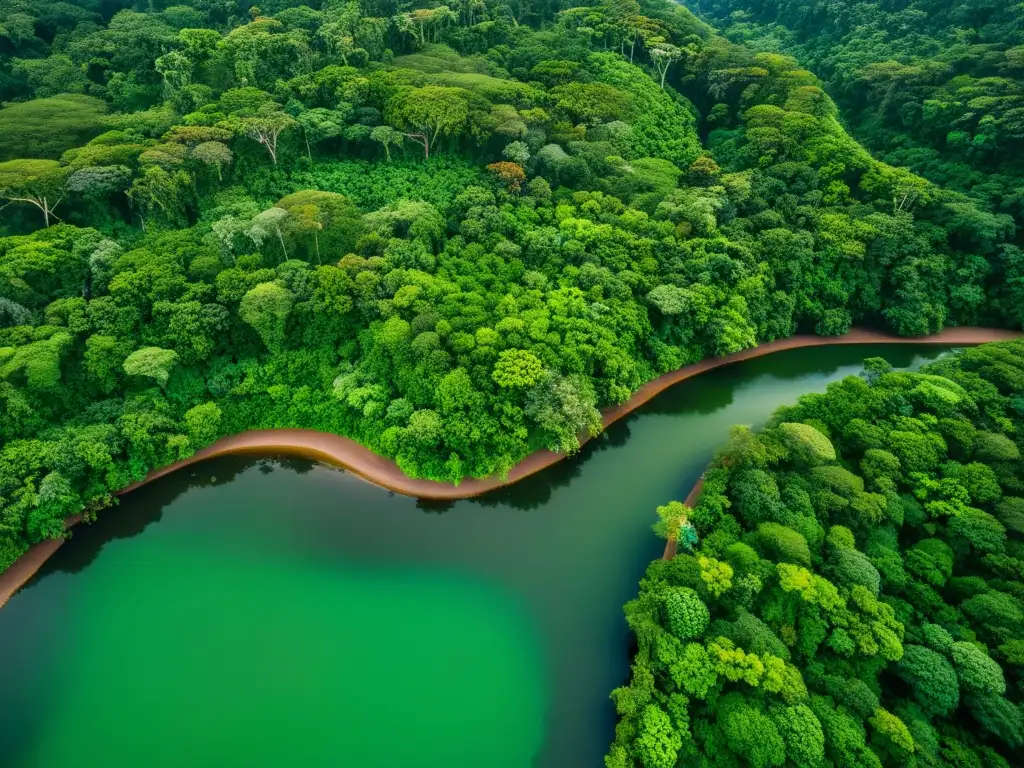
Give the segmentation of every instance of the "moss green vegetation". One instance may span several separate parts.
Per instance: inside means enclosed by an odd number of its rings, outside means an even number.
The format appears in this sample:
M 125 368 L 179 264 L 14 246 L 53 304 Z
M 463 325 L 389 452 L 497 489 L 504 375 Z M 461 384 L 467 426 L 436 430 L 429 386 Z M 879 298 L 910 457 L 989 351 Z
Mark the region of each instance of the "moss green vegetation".
M 670 768 L 678 764 L 737 766 L 1017 766 L 1024 743 L 1024 645 L 1024 341 L 986 345 L 942 358 L 919 373 L 895 373 L 882 358 L 867 359 L 864 371 L 779 410 L 760 433 L 739 427 L 708 470 L 703 494 L 693 511 L 675 502 L 659 509 L 658 533 L 674 537 L 686 517 L 701 541 L 672 559 L 653 561 L 625 613 L 638 645 L 629 684 L 612 694 L 620 719 L 606 765 Z
M 963 192 L 985 209 L 1012 215 L 1020 225 L 1024 218 L 1024 14 L 1015 0 L 964 3 L 933 0 L 892 3 L 870 0 L 856 4 L 788 2 L 777 0 L 706 0 L 698 6 L 719 24 L 729 39 L 743 42 L 755 49 L 791 53 L 823 80 L 859 139 L 886 161 L 911 169 L 944 186 Z
M 956 324 L 1019 326 L 1024 316 L 1024 263 L 1010 217 L 874 158 L 844 132 L 831 99 L 794 59 L 729 43 L 683 8 L 658 0 L 573 7 L 517 0 L 412 8 L 385 0 L 248 3 L 0 0 L 0 184 L 0 568 L 40 538 L 61 535 L 63 516 L 108 505 L 111 491 L 226 434 L 259 427 L 305 426 L 350 436 L 415 475 L 450 481 L 502 472 L 539 447 L 574 450 L 580 430 L 597 428 L 597 408 L 621 402 L 646 381 L 677 366 L 801 331 L 837 335 L 858 321 L 913 336 Z

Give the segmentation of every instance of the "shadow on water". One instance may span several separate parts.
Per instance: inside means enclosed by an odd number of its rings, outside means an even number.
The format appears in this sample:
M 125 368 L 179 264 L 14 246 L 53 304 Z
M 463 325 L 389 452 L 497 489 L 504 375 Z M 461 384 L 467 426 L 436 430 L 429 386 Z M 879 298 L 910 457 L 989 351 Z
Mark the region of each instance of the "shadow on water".
M 718 369 L 671 388 L 585 445 L 580 453 L 520 482 L 467 501 L 413 500 L 391 493 L 311 460 L 290 456 L 227 456 L 198 464 L 131 493 L 119 509 L 106 510 L 95 524 L 77 527 L 71 540 L 38 573 L 18 606 L 18 636 L 4 638 L 0 615 L 0 648 L 11 662 L 43 665 L 48 655 L 68 652 L 61 616 L 78 593 L 72 575 L 82 574 L 110 544 L 146 533 L 166 537 L 168 529 L 199 542 L 218 529 L 264 537 L 268 552 L 310 553 L 325 562 L 356 561 L 377 566 L 438 566 L 499 583 L 521 597 L 545 639 L 551 697 L 546 712 L 547 740 L 536 760 L 536 766 L 597 765 L 612 735 L 615 715 L 606 695 L 628 675 L 628 652 L 632 639 L 622 619 L 621 604 L 635 594 L 636 582 L 659 547 L 648 532 L 655 504 L 682 497 L 725 436 L 722 419 L 760 420 L 809 388 L 819 388 L 864 358 L 883 353 L 897 368 L 911 365 L 921 353 L 937 356 L 936 347 L 866 347 L 795 350 Z M 32 713 L 53 709 L 55 692 L 38 688 L 0 725 L 1 763 L 46 737 Z M 298 491 L 298 481 L 289 475 L 305 475 L 293 510 L 275 488 Z M 666 449 L 682 424 L 687 438 Z M 13 670 L 5 670 L 0 659 L 0 689 Z M 296 525 L 282 524 L 280 512 L 296 517 Z M 265 479 L 280 470 L 282 478 Z M 210 492 L 234 483 L 233 489 Z M 704 418 L 732 408 L 711 420 Z
M 98 557 L 105 545 L 113 541 L 132 538 L 142 533 L 150 526 L 161 521 L 164 509 L 187 492 L 227 485 L 235 481 L 239 475 L 255 463 L 263 473 L 270 473 L 278 460 L 273 458 L 232 457 L 234 461 L 200 463 L 179 472 L 185 477 L 176 477 L 174 482 L 155 482 L 131 492 L 132 508 L 130 513 L 121 514 L 121 500 L 112 508 L 102 511 L 94 523 L 76 525 L 66 545 L 61 548 L 59 557 L 50 558 L 28 584 L 34 583 L 52 573 L 77 573 L 82 571 Z M 292 470 L 300 474 L 308 473 L 315 465 L 313 461 L 282 456 Z

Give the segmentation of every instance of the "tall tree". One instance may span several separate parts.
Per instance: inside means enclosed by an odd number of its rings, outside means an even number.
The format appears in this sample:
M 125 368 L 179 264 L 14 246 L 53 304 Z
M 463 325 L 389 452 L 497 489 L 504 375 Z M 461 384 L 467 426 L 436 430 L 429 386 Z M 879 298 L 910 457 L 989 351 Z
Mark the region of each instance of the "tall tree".
M 50 227 L 51 219 L 56 217 L 54 211 L 65 197 L 70 169 L 61 166 L 59 162 L 50 160 L 13 160 L 0 164 L 0 199 L 7 200 L 7 204 L 20 203 L 34 206 L 42 213 L 46 227 Z

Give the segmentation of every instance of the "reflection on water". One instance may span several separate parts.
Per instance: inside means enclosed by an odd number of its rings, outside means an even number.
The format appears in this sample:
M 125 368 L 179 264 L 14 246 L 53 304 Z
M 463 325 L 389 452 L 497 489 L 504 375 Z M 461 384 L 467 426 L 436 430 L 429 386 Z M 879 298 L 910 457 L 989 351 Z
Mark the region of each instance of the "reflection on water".
M 512 486 L 469 501 L 443 502 L 409 499 L 375 487 L 351 474 L 303 459 L 226 457 L 194 466 L 134 492 L 92 526 L 81 527 L 31 584 L 0 613 L 0 706 L 12 716 L 0 719 L 0 765 L 58 765 L 70 755 L 105 755 L 104 768 L 158 753 L 169 764 L 209 764 L 209 757 L 232 747 L 252 765 L 396 765 L 395 741 L 417 748 L 407 763 L 419 766 L 524 765 L 559 766 L 599 766 L 615 722 L 608 694 L 627 674 L 629 637 L 620 612 L 646 565 L 661 549 L 650 533 L 654 507 L 686 493 L 733 423 L 758 424 L 777 407 L 859 369 L 859 360 L 882 353 L 899 367 L 918 366 L 938 348 L 838 347 L 787 352 L 723 368 L 677 385 L 587 444 L 577 456 Z M 111 721 L 137 732 L 129 742 Z M 263 722 L 268 711 L 281 722 Z

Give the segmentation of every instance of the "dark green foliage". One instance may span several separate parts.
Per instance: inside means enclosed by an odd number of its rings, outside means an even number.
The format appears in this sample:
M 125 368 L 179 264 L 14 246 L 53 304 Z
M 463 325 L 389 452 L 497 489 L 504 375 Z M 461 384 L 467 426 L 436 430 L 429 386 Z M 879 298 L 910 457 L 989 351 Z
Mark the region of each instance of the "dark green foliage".
M 794 530 L 778 523 L 762 523 L 757 529 L 756 533 L 752 538 L 764 556 L 776 561 L 789 562 L 807 566 L 811 565 L 811 556 L 807 541 L 804 537 Z
M 748 705 L 739 693 L 726 695 L 720 702 L 717 714 L 717 723 L 729 747 L 735 754 L 743 756 L 754 768 L 765 768 L 783 765 L 786 754 L 786 745 L 775 724 L 762 710 Z M 794 731 L 799 728 L 807 728 L 807 723 L 799 717 L 788 718 L 782 717 L 783 725 L 792 743 L 799 745 L 800 752 L 813 750 L 814 735 Z
M 99 510 L 114 489 L 225 434 L 253 428 L 304 427 L 350 436 L 412 475 L 450 482 L 503 473 L 540 447 L 570 453 L 601 427 L 599 409 L 620 403 L 660 372 L 802 331 L 834 335 L 857 321 L 913 335 L 977 320 L 985 296 L 996 302 L 986 322 L 1020 324 L 1013 297 L 1024 259 L 1001 218 L 920 178 L 872 159 L 844 130 L 818 81 L 788 56 L 758 53 L 724 40 L 680 6 L 654 0 L 632 7 L 481 4 L 459 10 L 279 3 L 256 10 L 216 5 L 119 8 L 0 0 L 0 206 L 0 500 L 4 507 L 1 566 L 40 537 L 61 532 L 54 520 L 67 509 Z M 826 552 L 824 530 L 845 525 L 859 546 L 877 528 L 955 512 L 954 552 L 973 551 L 1004 578 L 1016 570 L 1000 528 L 1017 519 L 1013 506 L 993 508 L 997 496 L 1024 494 L 1012 470 L 1020 452 L 997 420 L 964 430 L 963 388 L 931 376 L 885 404 L 886 414 L 921 411 L 881 433 L 869 412 L 791 414 L 762 442 L 736 432 L 737 471 L 708 486 L 707 501 L 689 521 L 715 559 L 688 588 L 736 590 L 736 607 L 756 605 L 777 558 L 804 568 L 826 563 L 840 584 L 877 592 L 877 579 L 901 576 L 891 550 Z M 829 632 L 821 619 L 780 604 L 802 653 L 824 642 L 843 650 L 871 643 L 855 631 Z M 110 432 L 103 458 L 71 473 L 52 456 L 62 429 Z M 768 559 L 730 575 L 722 558 L 744 535 Z M 902 477 L 949 458 L 941 484 L 896 490 Z M 837 464 L 836 451 L 854 445 L 879 452 Z M 986 415 L 999 403 L 990 393 L 976 402 Z M 875 366 L 860 386 L 892 376 Z M 948 429 L 932 430 L 923 417 L 942 419 Z M 942 574 L 941 561 L 914 564 Z M 849 470 L 863 464 L 867 483 Z
M 649 705 L 643 711 L 639 723 L 636 749 L 641 765 L 645 768 L 671 768 L 675 765 L 678 752 L 682 742 L 668 715 L 657 706 Z
M 737 474 L 731 486 L 732 495 L 737 511 L 746 525 L 752 528 L 767 522 L 778 522 L 786 516 L 775 478 L 761 469 L 750 469 Z
M 996 512 L 997 516 L 1007 529 L 1012 531 L 1019 535 L 1024 536 L 1024 498 L 1016 497 L 1006 497 L 999 502 L 996 506 Z
M 959 692 L 956 673 L 946 658 L 932 650 L 921 646 L 905 645 L 903 658 L 894 666 L 896 674 L 906 682 L 912 695 L 916 698 L 925 711 L 941 716 L 949 714 L 959 704 Z
M 995 282 L 1005 281 L 997 302 L 1019 314 L 1024 309 L 1019 238 L 1024 215 L 1024 121 L 1024 70 L 1020 59 L 1024 36 L 1019 5 L 1010 0 L 981 3 L 912 2 L 895 4 L 869 0 L 855 7 L 835 6 L 824 7 L 776 0 L 711 0 L 700 5 L 701 11 L 722 22 L 729 39 L 746 42 L 753 49 L 789 52 L 823 80 L 855 135 L 885 161 L 908 168 L 960 194 L 951 197 L 950 233 L 954 238 L 967 235 L 960 228 L 967 218 L 984 225 L 969 237 L 980 244 L 1004 227 L 1017 226 L 1017 246 L 1009 246 L 997 263 L 965 262 L 957 270 L 949 295 L 962 307 L 972 305 L 976 317 L 989 317 L 996 308 L 966 287 L 975 276 Z M 978 204 L 977 213 L 967 214 L 963 206 Z
M 970 695 L 966 703 L 972 716 L 989 738 L 995 739 L 1011 749 L 1018 749 L 1024 745 L 1024 718 L 1019 707 L 1000 696 L 990 694 Z
M 865 586 L 872 594 L 877 595 L 880 589 L 881 579 L 879 572 L 867 557 L 863 553 L 851 548 L 840 548 L 833 551 L 829 557 L 826 571 L 831 574 L 837 583 L 850 587 L 857 585 Z
M 740 609 L 736 619 L 729 628 L 728 635 L 737 645 L 754 653 L 761 654 L 768 654 L 788 660 L 790 655 L 789 649 L 774 633 L 771 628 L 755 615 Z
M 221 3 L 108 5 L 0 0 L 0 206 L 0 568 L 37 540 L 63 535 L 63 518 L 109 505 L 112 491 L 227 434 L 254 428 L 305 427 L 352 437 L 412 475 L 448 481 L 502 474 L 540 447 L 573 452 L 581 433 L 600 430 L 600 408 L 619 404 L 658 373 L 799 332 L 838 335 L 857 322 L 912 336 L 972 322 L 1018 327 L 1024 319 L 1024 256 L 1011 216 L 1018 216 L 1015 15 L 946 9 L 888 24 L 889 10 L 834 8 L 835 65 L 806 48 L 843 104 L 872 104 L 886 157 L 924 172 L 937 183 L 874 158 L 850 136 L 820 81 L 791 57 L 728 42 L 679 5 L 660 0 L 579 7 L 494 2 L 445 6 L 276 2 L 258 9 Z M 689 520 L 701 538 L 698 552 L 652 566 L 627 613 L 640 645 L 632 681 L 614 695 L 623 723 L 608 764 L 673 767 L 681 757 L 763 765 L 908 763 L 916 740 L 951 763 L 981 761 L 1015 743 L 1019 673 L 1003 694 L 991 666 L 1013 658 L 1021 621 L 1021 444 L 1024 397 L 1020 344 L 966 351 L 920 375 L 896 374 L 876 359 L 864 374 L 787 409 L 761 433 L 737 429 Z M 968 697 L 949 713 L 948 674 L 919 698 L 908 692 L 916 655 L 948 657 Z M 905 56 L 874 40 L 884 58 L 851 63 L 841 42 L 867 31 L 915 28 L 923 27 Z M 946 28 L 986 30 L 979 50 Z M 933 70 L 913 56 L 927 46 L 950 69 Z M 898 123 L 918 138 L 906 144 L 890 135 Z M 941 146 L 957 167 L 918 150 Z M 750 37 L 749 21 L 736 17 L 732 35 Z M 776 28 L 779 48 L 801 45 Z
M 895 373 L 875 358 L 860 378 L 851 377 L 776 413 L 761 433 L 739 428 L 706 473 L 705 489 L 690 518 L 709 521 L 694 553 L 653 564 L 626 613 L 638 641 L 633 680 L 652 685 L 655 699 L 683 691 L 690 697 L 686 729 L 678 737 L 698 751 L 695 762 L 729 765 L 869 766 L 898 765 L 1013 765 L 1024 742 L 1021 629 L 1024 625 L 1024 544 L 1000 522 L 1015 520 L 1018 498 L 1001 494 L 1001 479 L 1024 471 L 1022 460 L 999 436 L 1012 442 L 1024 427 L 1024 412 L 1013 405 L 1024 390 L 1024 341 L 987 345 L 945 356 L 919 373 Z M 812 422 L 819 433 L 835 435 L 836 456 L 830 460 L 779 449 L 780 425 Z M 687 596 L 706 605 L 706 614 L 688 604 L 688 615 L 710 616 L 699 633 L 685 632 L 685 647 L 669 616 L 654 610 L 640 623 L 634 606 L 670 604 L 685 583 Z M 939 385 L 958 397 L 944 424 L 932 412 L 933 403 L 909 395 Z M 621 720 L 609 757 L 631 753 L 637 717 L 619 708 Z M 822 533 L 809 539 L 771 517 L 811 523 Z M 944 436 L 956 432 L 962 459 L 946 460 Z M 978 436 L 987 447 L 988 464 L 977 454 Z
M 938 587 L 944 586 L 952 571 L 953 565 L 953 554 L 948 544 L 938 539 L 931 538 L 920 540 L 906 555 L 906 565 L 911 572 L 925 583 Z
M 954 642 L 950 649 L 950 655 L 957 672 L 962 689 L 969 693 L 1002 695 L 1006 689 L 1003 673 L 999 665 L 977 646 L 967 642 Z
M 812 768 L 822 764 L 824 756 L 824 736 L 821 723 L 811 709 L 804 704 L 793 706 L 772 708 L 770 715 L 784 741 L 787 758 L 800 768 Z

